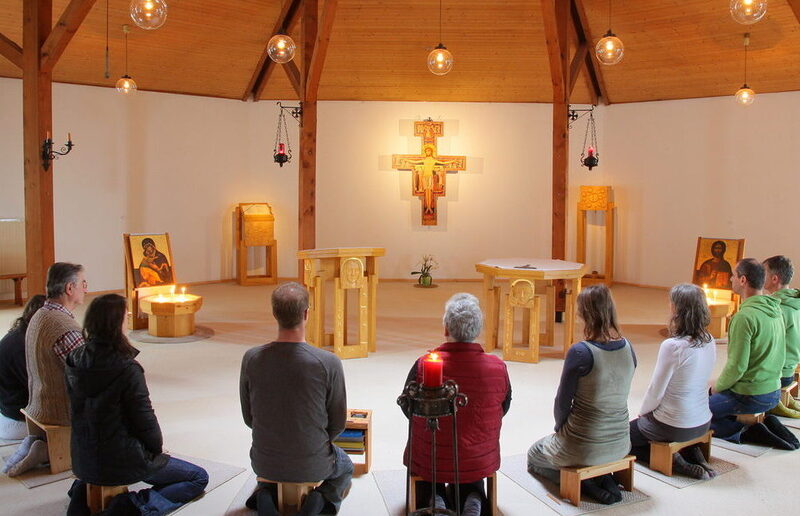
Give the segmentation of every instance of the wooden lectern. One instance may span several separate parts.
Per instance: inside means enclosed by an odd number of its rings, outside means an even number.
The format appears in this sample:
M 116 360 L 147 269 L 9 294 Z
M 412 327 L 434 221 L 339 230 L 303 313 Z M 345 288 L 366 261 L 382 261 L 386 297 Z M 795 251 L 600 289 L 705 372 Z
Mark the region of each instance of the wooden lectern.
M 303 260 L 303 280 L 309 291 L 309 317 L 306 334 L 308 343 L 317 347 L 333 346 L 334 353 L 342 359 L 367 357 L 369 352 L 376 352 L 376 307 L 378 276 L 377 258 L 385 255 L 385 248 L 335 248 L 302 250 L 297 252 L 297 258 Z M 359 322 L 357 343 L 349 344 L 347 340 L 347 291 L 356 291 L 358 295 Z M 334 333 L 325 333 L 325 282 L 332 279 L 334 286 Z
M 237 258 L 237 281 L 239 285 L 254 285 L 273 284 L 277 282 L 277 245 L 274 235 L 274 218 L 271 207 L 268 203 L 240 203 L 236 208 L 236 236 Z M 248 251 L 250 247 L 265 248 L 267 262 L 265 266 L 266 270 L 264 275 L 248 275 Z
M 587 286 L 592 284 L 605 283 L 608 287 L 613 283 L 614 259 L 614 234 L 615 204 L 611 202 L 612 190 L 611 186 L 580 186 L 580 199 L 578 203 L 577 231 L 576 242 L 577 246 L 576 261 L 580 263 L 586 263 L 586 239 L 587 211 L 600 211 L 605 213 L 605 252 L 604 269 L 602 273 L 595 273 L 587 274 L 583 279 L 583 284 Z

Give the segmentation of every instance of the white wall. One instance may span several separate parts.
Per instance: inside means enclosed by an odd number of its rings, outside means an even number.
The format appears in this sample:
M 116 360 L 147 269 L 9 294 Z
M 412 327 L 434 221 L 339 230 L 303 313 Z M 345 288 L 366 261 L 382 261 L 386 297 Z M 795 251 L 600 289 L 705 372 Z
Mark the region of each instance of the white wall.
M 56 259 L 85 263 L 93 290 L 120 289 L 124 283 L 121 233 L 169 231 L 171 235 L 178 279 L 184 283 L 233 277 L 232 208 L 239 202 L 266 201 L 273 205 L 279 249 L 279 276 L 296 275 L 297 207 L 297 161 L 279 169 L 271 160 L 278 108 L 271 102 L 252 103 L 187 96 L 141 92 L 126 99 L 111 89 L 58 84 L 54 86 L 54 133 L 58 142 L 70 130 L 77 145 L 70 155 L 55 162 Z M 440 263 L 439 278 L 477 278 L 473 263 L 494 256 L 549 256 L 550 246 L 551 181 L 550 106 L 540 104 L 325 102 L 319 104 L 317 195 L 317 246 L 377 245 L 388 248 L 380 270 L 383 278 L 406 278 L 424 252 L 436 255 Z M 615 105 L 597 110 L 601 166 L 591 172 L 577 165 L 586 120 L 579 121 L 572 130 L 568 256 L 574 256 L 575 203 L 579 184 L 614 185 L 618 209 L 617 280 L 665 286 L 689 279 L 697 235 L 747 238 L 747 254 L 761 258 L 780 252 L 800 258 L 800 244 L 790 236 L 797 219 L 792 201 L 799 194 L 792 158 L 800 123 L 793 115 L 800 107 L 800 93 L 760 95 L 750 108 L 741 108 L 728 98 Z M 413 136 L 413 121 L 428 117 L 445 121 L 445 136 L 438 141 L 440 154 L 467 155 L 467 171 L 447 175 L 447 196 L 439 201 L 439 226 L 420 226 L 420 201 L 411 195 L 411 172 L 391 170 L 391 154 L 418 153 L 421 139 Z M 0 78 L 0 213 L 0 217 L 23 217 L 21 81 Z M 602 248 L 596 238 L 590 244 L 590 266 L 600 269 Z M 590 237 L 599 237 L 600 220 L 593 220 Z M 297 153 L 297 124 L 288 120 Z

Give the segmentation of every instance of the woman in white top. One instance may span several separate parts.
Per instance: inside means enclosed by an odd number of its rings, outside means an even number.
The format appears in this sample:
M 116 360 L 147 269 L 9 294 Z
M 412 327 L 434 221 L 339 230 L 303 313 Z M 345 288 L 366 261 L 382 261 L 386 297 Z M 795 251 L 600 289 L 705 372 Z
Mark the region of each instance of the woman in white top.
M 632 453 L 641 461 L 649 461 L 649 441 L 670 442 L 687 441 L 703 435 L 709 430 L 712 415 L 709 408 L 708 384 L 715 362 L 716 351 L 713 338 L 706 329 L 710 322 L 710 315 L 703 289 L 691 284 L 678 284 L 670 290 L 672 314 L 669 325 L 670 337 L 662 342 L 653 375 L 640 411 L 640 416 L 630 423 Z M 697 478 L 706 478 L 716 475 L 697 448 L 691 448 L 682 455 L 677 453 L 673 456 L 674 471 Z

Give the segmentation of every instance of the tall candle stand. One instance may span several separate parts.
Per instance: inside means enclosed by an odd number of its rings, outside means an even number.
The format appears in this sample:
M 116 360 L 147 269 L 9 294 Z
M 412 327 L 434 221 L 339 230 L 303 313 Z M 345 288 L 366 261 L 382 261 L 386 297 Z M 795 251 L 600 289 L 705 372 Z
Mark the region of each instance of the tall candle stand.
M 458 409 L 467 405 L 468 399 L 465 394 L 459 393 L 457 383 L 452 380 L 447 380 L 442 385 L 434 387 L 426 387 L 413 381 L 408 383 L 405 387 L 402 395 L 398 397 L 397 402 L 405 413 L 409 415 L 407 473 L 405 514 L 412 516 L 426 516 L 441 515 L 460 516 L 459 468 L 458 447 L 457 413 Z M 413 442 L 412 435 L 413 417 L 421 417 L 426 419 L 426 429 L 432 433 L 431 446 L 431 468 L 432 476 L 430 502 L 430 506 L 410 513 L 409 503 L 411 484 L 411 469 L 413 462 Z M 440 429 L 439 418 L 452 415 L 453 449 L 456 511 L 435 507 L 436 483 L 436 433 Z

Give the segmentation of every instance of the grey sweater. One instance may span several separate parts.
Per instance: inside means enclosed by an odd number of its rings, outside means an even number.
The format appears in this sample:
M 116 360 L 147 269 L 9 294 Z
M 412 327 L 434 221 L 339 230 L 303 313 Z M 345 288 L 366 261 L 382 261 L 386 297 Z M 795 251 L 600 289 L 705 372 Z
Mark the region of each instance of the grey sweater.
M 345 428 L 347 407 L 345 383 L 341 361 L 333 354 L 304 343 L 274 342 L 248 350 L 243 358 L 240 380 L 240 398 L 244 421 L 252 430 L 251 460 L 254 473 L 269 480 L 284 482 L 307 482 L 324 480 L 333 473 L 335 457 L 331 443 Z

